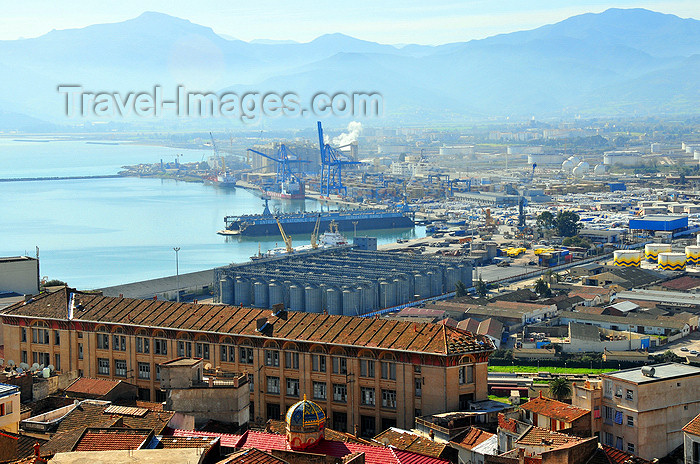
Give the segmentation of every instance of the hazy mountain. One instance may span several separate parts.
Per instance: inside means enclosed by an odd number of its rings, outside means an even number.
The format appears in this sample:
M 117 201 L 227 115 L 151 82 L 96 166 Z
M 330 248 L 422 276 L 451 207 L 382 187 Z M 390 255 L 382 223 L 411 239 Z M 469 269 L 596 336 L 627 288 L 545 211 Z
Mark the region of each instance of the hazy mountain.
M 59 124 L 74 123 L 65 119 L 64 98 L 55 91 L 59 84 L 77 84 L 94 91 L 150 91 L 155 84 L 172 89 L 180 83 L 193 90 L 210 91 L 222 90 L 296 92 L 304 99 L 320 91 L 379 92 L 384 96 L 386 118 L 397 122 L 456 121 L 465 117 L 571 114 L 605 115 L 698 112 L 698 87 L 692 77 L 700 68 L 700 21 L 639 9 L 611 9 L 599 14 L 584 14 L 532 30 L 494 36 L 484 39 L 433 46 L 407 44 L 399 47 L 362 40 L 341 34 L 326 34 L 308 43 L 262 40 L 246 42 L 217 35 L 211 28 L 159 13 L 145 13 L 133 20 L 52 32 L 36 38 L 0 42 L 0 65 L 6 72 L 0 75 L 0 96 L 5 113 L 17 113 Z

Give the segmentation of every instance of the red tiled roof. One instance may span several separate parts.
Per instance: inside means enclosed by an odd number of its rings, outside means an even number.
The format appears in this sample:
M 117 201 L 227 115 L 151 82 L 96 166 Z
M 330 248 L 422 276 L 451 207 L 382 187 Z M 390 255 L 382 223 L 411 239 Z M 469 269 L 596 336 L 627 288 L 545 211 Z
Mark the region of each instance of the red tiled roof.
M 87 428 L 72 450 L 74 451 L 98 451 L 121 450 L 132 450 L 139 449 L 150 436 L 153 431 L 142 429 L 126 429 L 122 428 L 116 429 L 101 429 Z
M 221 439 L 215 437 L 188 436 L 190 437 L 164 437 L 160 438 L 158 448 L 168 449 L 177 448 L 209 448 L 217 443 Z
M 561 433 L 555 432 L 536 426 L 532 426 L 515 442 L 520 445 L 541 446 L 547 441 L 548 446 L 555 448 L 572 443 L 581 441 L 582 439 L 577 437 L 571 436 Z
M 661 286 L 667 288 L 675 290 L 689 290 L 700 286 L 700 279 L 696 277 L 687 276 L 683 276 L 660 284 Z
M 479 325 L 479 321 L 473 318 L 467 318 L 463 320 L 459 322 L 458 321 L 457 327 L 464 330 L 475 333 L 477 332 Z
M 465 448 L 470 449 L 482 443 L 495 435 L 493 434 L 474 427 L 471 427 L 465 436 L 460 440 L 454 442 Z M 500 426 L 500 420 L 499 423 Z
M 392 446 L 398 449 L 433 457 L 440 457 L 445 452 L 445 448 L 449 446 L 447 443 L 439 443 L 427 438 L 412 433 L 390 428 L 374 437 L 374 441 L 388 446 Z
M 700 414 L 695 417 L 687 424 L 682 428 L 683 431 L 697 436 L 700 436 Z
M 75 380 L 65 391 L 73 393 L 94 395 L 99 396 L 103 396 L 107 394 L 119 384 L 122 380 L 113 380 L 89 378 L 82 377 Z
M 541 396 L 532 399 L 526 403 L 521 405 L 522 409 L 563 422 L 570 423 L 579 418 L 584 416 L 591 411 L 580 408 L 552 399 Z
M 631 454 L 605 445 L 601 445 L 604 453 L 610 464 L 631 464 L 629 463 L 640 464 L 650 462 Z
M 360 444 L 356 443 L 322 440 L 318 445 L 305 450 L 306 452 L 327 455 L 341 458 L 350 454 L 358 452 L 365 453 L 365 464 L 449 464 L 449 461 L 385 447 Z M 249 431 L 241 436 L 183 430 L 173 430 L 173 436 L 217 436 L 221 438 L 221 445 L 227 447 L 234 447 L 244 449 L 255 448 L 265 452 L 276 449 L 285 450 L 290 449 L 284 436 L 278 434 Z M 234 443 L 235 437 L 239 439 Z
M 459 329 L 430 323 L 418 323 L 385 319 L 340 316 L 291 311 L 285 319 L 273 316 L 273 311 L 263 309 L 210 304 L 180 303 L 164 301 L 109 297 L 63 288 L 53 293 L 40 295 L 27 302 L 21 302 L 6 308 L 2 315 L 3 320 L 19 317 L 31 317 L 66 321 L 69 315 L 69 302 L 73 302 L 72 321 L 77 322 L 84 321 L 94 323 L 129 325 L 141 327 L 163 327 L 187 331 L 239 335 L 257 339 L 264 337 L 256 329 L 256 320 L 266 317 L 272 329 L 265 339 L 276 338 L 300 342 L 338 344 L 356 347 L 448 355 L 468 353 L 491 352 L 494 348 L 488 337 L 466 332 Z
M 513 419 L 509 419 L 502 413 L 498 413 L 498 427 L 509 431 L 513 433 L 517 433 L 517 421 Z
M 218 462 L 217 464 L 284 464 L 288 462 L 264 452 L 255 448 L 251 448 L 233 454 Z

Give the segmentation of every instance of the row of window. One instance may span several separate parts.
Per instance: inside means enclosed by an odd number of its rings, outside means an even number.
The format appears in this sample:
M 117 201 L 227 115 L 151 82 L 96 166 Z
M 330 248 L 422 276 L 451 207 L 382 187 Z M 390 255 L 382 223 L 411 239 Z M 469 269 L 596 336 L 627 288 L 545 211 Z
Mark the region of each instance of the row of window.
M 634 427 L 634 417 L 626 414 L 626 423 L 625 420 L 625 416 L 622 411 L 616 409 L 608 406 L 603 406 L 603 410 L 604 420 L 607 424 L 613 424 L 613 423 L 621 425 L 625 422 L 627 426 Z
M 32 362 L 47 367 L 51 364 L 51 358 L 50 353 L 42 352 L 32 352 Z M 56 370 L 61 371 L 61 359 L 60 354 L 56 353 L 54 356 L 54 362 L 53 364 Z M 21 350 L 21 362 L 29 364 L 28 353 L 26 350 Z
M 137 372 L 138 378 L 144 380 L 151 380 L 151 363 L 137 362 Z M 114 371 L 114 376 L 119 377 L 127 377 L 128 370 L 126 360 L 115 359 L 113 363 Z M 97 371 L 99 375 L 110 375 L 110 368 L 111 370 L 110 360 L 106 358 L 98 358 L 97 363 Z M 155 370 L 155 380 L 160 381 L 160 366 L 156 363 Z
M 36 327 L 31 327 L 31 333 L 32 343 L 37 344 L 50 344 L 50 333 L 49 329 Z M 56 330 L 53 330 L 54 336 L 54 345 L 60 346 L 60 331 Z M 27 342 L 27 328 L 22 326 L 21 331 L 21 342 Z
M 312 398 L 318 400 L 328 400 L 327 383 L 314 381 L 312 384 Z M 332 399 L 334 402 L 347 403 L 347 385 L 343 384 L 332 384 Z M 368 387 L 361 387 L 360 398 L 361 405 L 372 406 L 376 406 L 375 393 L 375 389 Z M 392 409 L 396 409 L 396 390 L 381 389 L 382 401 L 382 407 Z M 286 396 L 293 397 L 300 397 L 300 379 L 286 378 Z M 281 385 L 280 378 L 275 376 L 267 376 L 267 393 L 272 394 L 281 394 Z M 251 386 L 251 392 L 253 389 L 252 375 L 249 375 L 249 382 Z
M 618 398 L 623 398 L 623 386 L 616 384 L 614 386 L 612 380 L 604 380 L 604 396 L 607 398 L 613 398 L 613 390 L 614 392 L 614 396 Z M 624 395 L 626 400 L 633 401 L 634 399 L 634 391 L 630 389 L 624 389 Z
M 611 432 L 605 432 L 605 444 L 609 446 L 614 447 L 624 452 L 623 445 L 623 438 L 618 436 L 616 438 Z M 636 450 L 634 443 L 627 443 L 627 452 L 634 454 Z

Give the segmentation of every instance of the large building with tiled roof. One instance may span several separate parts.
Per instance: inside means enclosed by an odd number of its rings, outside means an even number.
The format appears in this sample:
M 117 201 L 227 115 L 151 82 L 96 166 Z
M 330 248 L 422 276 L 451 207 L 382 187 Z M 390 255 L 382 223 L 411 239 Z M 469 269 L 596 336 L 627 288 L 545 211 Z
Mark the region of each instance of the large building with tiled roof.
M 1 313 L 7 357 L 31 363 L 36 359 L 52 361 L 59 371 L 77 370 L 85 377 L 126 380 L 137 385 L 140 399 L 162 401 L 158 365 L 177 356 L 199 357 L 224 370 L 248 373 L 251 392 L 251 417 L 262 419 L 279 419 L 283 411 L 305 394 L 328 411 L 329 426 L 339 431 L 353 431 L 356 425 L 361 435 L 370 436 L 392 426 L 411 428 L 415 416 L 466 408 L 469 400 L 482 400 L 487 398 L 487 360 L 494 347 L 487 337 L 445 325 L 405 322 L 394 320 L 293 312 L 274 312 L 254 308 L 107 297 L 64 288 L 8 307 Z

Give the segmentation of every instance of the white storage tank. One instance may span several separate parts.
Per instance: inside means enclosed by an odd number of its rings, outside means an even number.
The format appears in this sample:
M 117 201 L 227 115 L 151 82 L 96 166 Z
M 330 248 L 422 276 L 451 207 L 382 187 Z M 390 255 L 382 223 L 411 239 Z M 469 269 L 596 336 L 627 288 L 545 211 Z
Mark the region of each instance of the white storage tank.
M 645 245 L 645 252 L 644 250 L 646 260 L 652 262 L 657 262 L 658 258 L 658 254 L 664 252 L 671 252 L 671 244 L 662 244 L 654 243 Z
M 660 270 L 675 271 L 681 271 L 685 270 L 686 266 L 686 257 L 685 253 L 663 252 L 658 253 L 658 267 Z
M 640 267 L 641 263 L 642 255 L 642 250 L 618 250 L 614 252 L 614 256 L 613 265 L 619 267 Z
M 687 265 L 692 265 L 697 266 L 700 262 L 700 246 L 685 246 L 686 262 Z
M 566 172 L 571 172 L 575 166 L 575 165 L 571 159 L 566 159 L 562 164 L 562 170 Z
M 606 169 L 605 165 L 601 164 L 597 164 L 594 168 L 593 172 L 595 176 L 596 175 L 602 175 L 606 174 Z

